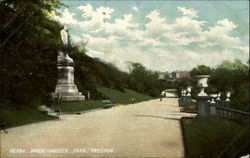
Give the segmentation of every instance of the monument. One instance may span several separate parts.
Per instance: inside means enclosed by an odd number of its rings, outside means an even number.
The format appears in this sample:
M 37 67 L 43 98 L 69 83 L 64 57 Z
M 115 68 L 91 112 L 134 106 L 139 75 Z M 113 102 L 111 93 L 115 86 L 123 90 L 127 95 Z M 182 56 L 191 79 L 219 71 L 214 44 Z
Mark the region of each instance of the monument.
M 55 89 L 55 93 L 51 94 L 54 96 L 52 97 L 57 97 L 62 101 L 76 101 L 85 100 L 85 96 L 80 92 L 78 92 L 78 88 L 77 87 L 74 83 L 74 63 L 73 59 L 69 57 L 68 51 L 67 48 L 69 45 L 69 37 L 68 35 L 66 25 L 63 30 L 61 32 L 61 39 L 63 44 L 65 48 L 65 50 L 61 51 L 58 52 L 57 62 L 58 78 L 57 84 Z

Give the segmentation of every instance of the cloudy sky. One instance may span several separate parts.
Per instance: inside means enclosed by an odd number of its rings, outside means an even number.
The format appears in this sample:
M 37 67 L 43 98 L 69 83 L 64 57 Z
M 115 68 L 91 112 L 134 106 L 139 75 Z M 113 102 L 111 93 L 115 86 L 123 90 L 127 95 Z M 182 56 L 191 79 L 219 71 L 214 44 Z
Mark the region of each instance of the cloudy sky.
M 248 1 L 171 1 L 100 1 L 78 1 L 60 0 L 69 7 L 59 10 L 63 14 L 59 17 L 54 15 L 53 17 L 62 24 L 68 26 L 73 43 L 88 42 L 86 46 L 88 51 L 87 54 L 93 57 L 98 57 L 104 61 L 111 62 L 122 70 L 128 70 L 128 62 L 139 62 L 149 69 L 161 71 L 189 70 L 198 65 L 204 64 L 213 67 L 219 64 L 224 60 L 230 60 L 239 59 L 246 63 L 249 58 L 249 6 Z

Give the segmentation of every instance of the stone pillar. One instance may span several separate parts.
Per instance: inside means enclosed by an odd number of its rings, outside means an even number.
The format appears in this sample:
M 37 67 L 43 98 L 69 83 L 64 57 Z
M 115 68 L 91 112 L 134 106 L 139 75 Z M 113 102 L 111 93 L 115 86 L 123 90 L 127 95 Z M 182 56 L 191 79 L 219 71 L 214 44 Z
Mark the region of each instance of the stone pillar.
M 60 100 L 63 101 L 74 101 L 85 100 L 85 98 L 80 91 L 79 93 L 77 87 L 74 83 L 74 64 L 73 59 L 71 59 L 68 55 L 68 54 L 65 55 L 61 52 L 59 52 L 58 59 L 57 67 L 58 73 L 58 81 L 55 89 L 55 93 L 53 93 L 53 96 L 56 97 L 60 96 Z
M 216 100 L 215 98 L 216 106 L 220 106 L 220 101 L 221 103 L 220 96 L 221 98 L 221 93 L 218 93 L 217 96 Z
M 214 99 L 217 97 L 217 94 L 212 94 L 210 95 L 211 97 L 211 101 L 209 105 L 210 105 L 210 118 L 216 118 L 216 103 Z
M 197 102 L 198 110 L 198 117 L 203 118 L 208 118 L 210 115 L 210 108 L 208 104 L 209 104 L 208 101 L 210 97 L 206 94 L 204 90 L 207 86 L 208 88 L 207 81 L 209 77 L 209 75 L 199 75 L 195 77 L 198 78 L 198 87 L 202 88 L 201 89 L 201 91 L 196 98 Z
M 210 117 L 210 109 L 208 99 L 209 101 L 209 96 L 198 96 L 196 97 L 198 109 L 198 117 L 201 118 L 206 118 Z
M 187 93 L 185 89 L 183 92 L 183 101 L 186 101 Z
M 225 107 L 229 108 L 230 106 L 230 92 L 227 92 L 226 96 L 227 96 L 226 100 L 225 101 Z
M 186 92 L 187 90 L 186 100 L 187 102 L 191 102 L 191 88 L 193 87 L 189 86 L 188 85 Z
M 87 91 L 88 100 L 90 100 L 90 91 Z
M 183 100 L 183 96 L 184 94 L 183 90 L 181 90 L 181 100 Z

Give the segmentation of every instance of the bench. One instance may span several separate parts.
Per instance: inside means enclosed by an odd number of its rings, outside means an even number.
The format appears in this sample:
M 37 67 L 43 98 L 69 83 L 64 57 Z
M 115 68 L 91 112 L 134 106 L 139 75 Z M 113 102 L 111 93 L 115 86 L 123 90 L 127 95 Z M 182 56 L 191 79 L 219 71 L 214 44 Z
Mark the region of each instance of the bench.
M 75 114 L 80 115 L 83 113 L 81 112 L 75 112 Z
M 104 109 L 108 109 L 113 107 L 115 105 L 113 104 L 105 104 L 104 107 Z
M 111 103 L 111 101 L 109 100 L 102 100 L 102 103 Z

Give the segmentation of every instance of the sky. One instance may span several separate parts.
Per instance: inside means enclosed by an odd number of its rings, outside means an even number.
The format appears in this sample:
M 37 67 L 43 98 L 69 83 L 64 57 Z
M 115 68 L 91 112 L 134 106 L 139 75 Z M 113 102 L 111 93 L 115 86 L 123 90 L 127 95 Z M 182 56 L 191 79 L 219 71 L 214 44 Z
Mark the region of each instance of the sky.
M 249 1 L 243 1 L 166 1 L 123 1 L 115 0 L 77 1 L 61 0 L 67 7 L 62 8 L 58 11 L 62 13 L 60 17 L 52 13 L 52 17 L 63 25 L 67 26 L 73 44 L 77 44 L 86 43 L 87 54 L 92 57 L 96 57 L 106 62 L 111 62 L 123 71 L 128 71 L 128 65 L 132 62 L 137 62 L 143 64 L 147 69 L 161 71 L 190 70 L 198 65 L 206 65 L 214 68 L 224 60 L 230 60 L 239 59 L 245 64 L 249 59 Z

